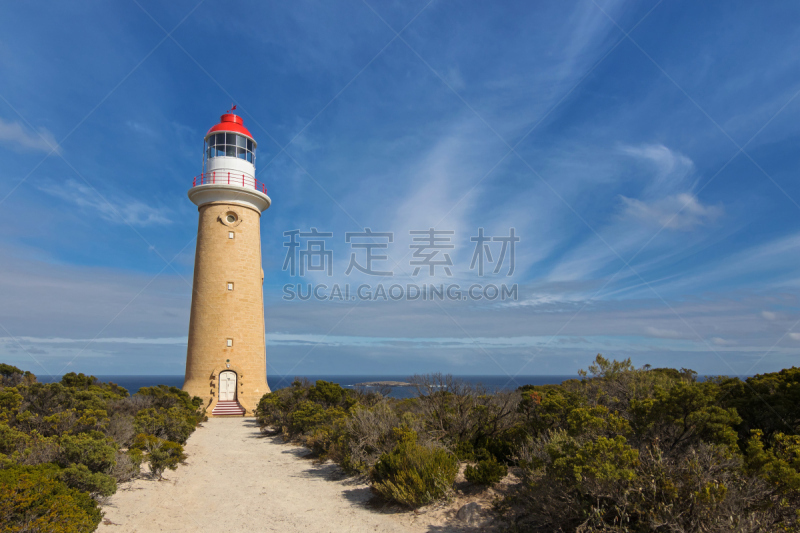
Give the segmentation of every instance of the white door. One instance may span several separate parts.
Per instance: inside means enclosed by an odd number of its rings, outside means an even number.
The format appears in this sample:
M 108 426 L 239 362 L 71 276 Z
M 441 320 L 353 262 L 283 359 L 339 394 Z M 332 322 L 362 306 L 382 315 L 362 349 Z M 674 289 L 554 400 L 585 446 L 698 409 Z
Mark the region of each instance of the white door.
M 235 400 L 236 384 L 236 374 L 231 371 L 225 371 L 220 373 L 219 401 L 231 401 Z

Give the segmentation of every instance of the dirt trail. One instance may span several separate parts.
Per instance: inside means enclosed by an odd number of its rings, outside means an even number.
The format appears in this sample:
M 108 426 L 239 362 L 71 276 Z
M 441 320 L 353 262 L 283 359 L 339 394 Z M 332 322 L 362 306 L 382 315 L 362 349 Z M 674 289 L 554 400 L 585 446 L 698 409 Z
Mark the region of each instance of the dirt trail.
M 223 419 L 209 419 L 190 437 L 186 446 L 187 464 L 166 473 L 164 481 L 139 480 L 123 485 L 104 508 L 105 517 L 98 530 L 103 533 L 144 532 L 195 532 L 216 531 L 237 532 L 278 531 L 282 533 L 301 532 L 305 533 L 354 531 L 385 532 L 417 532 L 430 530 L 421 524 L 412 524 L 413 514 L 405 513 L 396 514 L 368 508 L 365 504 L 372 497 L 368 487 L 340 477 L 338 467 L 330 464 L 316 465 L 302 457 L 308 453 L 304 448 L 284 444 L 277 438 L 262 436 L 252 419 L 235 418 Z

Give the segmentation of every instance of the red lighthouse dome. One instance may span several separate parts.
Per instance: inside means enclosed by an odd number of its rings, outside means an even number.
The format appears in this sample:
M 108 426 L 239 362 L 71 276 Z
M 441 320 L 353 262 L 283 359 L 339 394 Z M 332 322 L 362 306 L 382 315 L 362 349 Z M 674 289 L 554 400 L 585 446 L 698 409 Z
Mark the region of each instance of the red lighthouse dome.
M 209 130 L 206 137 L 212 133 L 222 131 L 239 133 L 247 136 L 253 139 L 253 137 L 249 130 L 243 126 L 243 121 L 241 117 L 231 113 L 226 113 L 221 116 L 220 122 Z

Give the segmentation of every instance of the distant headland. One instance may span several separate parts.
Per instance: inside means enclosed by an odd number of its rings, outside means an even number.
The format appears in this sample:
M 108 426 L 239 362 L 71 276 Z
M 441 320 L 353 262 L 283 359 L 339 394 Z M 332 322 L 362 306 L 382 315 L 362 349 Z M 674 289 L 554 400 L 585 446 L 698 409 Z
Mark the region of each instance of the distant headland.
M 353 386 L 374 387 L 381 387 L 385 386 L 392 387 L 409 387 L 413 386 L 411 383 L 399 381 L 370 381 L 368 382 L 357 383 Z

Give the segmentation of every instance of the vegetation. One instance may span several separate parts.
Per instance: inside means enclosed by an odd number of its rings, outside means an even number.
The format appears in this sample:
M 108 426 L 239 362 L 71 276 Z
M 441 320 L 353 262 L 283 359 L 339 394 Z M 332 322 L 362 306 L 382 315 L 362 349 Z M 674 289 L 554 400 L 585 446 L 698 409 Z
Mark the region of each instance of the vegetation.
M 508 467 L 504 464 L 491 457 L 491 458 L 479 461 L 476 466 L 471 465 L 467 466 L 464 472 L 465 478 L 470 482 L 477 485 L 491 486 L 502 480 L 508 473 Z
M 412 507 L 418 507 L 444 497 L 451 489 L 458 471 L 457 459 L 444 449 L 428 445 L 418 444 L 416 433 L 410 430 L 405 431 L 401 428 L 396 428 L 396 432 L 404 433 L 400 441 L 391 452 L 382 454 L 372 470 L 373 486 L 376 492 L 387 498 Z
M 151 474 L 161 480 L 165 469 L 175 470 L 179 464 L 183 462 L 186 458 L 181 445 L 177 443 L 151 435 L 145 434 L 139 434 L 134 442 L 134 449 L 146 451 L 148 464 Z
M 256 412 L 261 428 L 275 428 L 287 438 L 308 446 L 321 458 L 334 460 L 350 473 L 367 477 L 378 495 L 413 508 L 449 496 L 461 462 L 466 480 L 477 486 L 496 486 L 510 471 L 514 473 L 495 512 L 515 531 L 611 531 L 800 532 L 800 368 L 744 379 L 722 377 L 698 381 L 696 373 L 687 369 L 634 368 L 629 361 L 612 361 L 599 356 L 580 378 L 557 385 L 519 387 L 517 391 L 492 393 L 445 375 L 414 376 L 417 398 L 398 400 L 321 381 L 314 384 L 298 379 L 288 388 L 263 396 Z
M 0 363 L 0 521 L 4 531 L 69 532 L 94 531 L 101 519 L 98 501 L 115 493 L 118 484 L 138 476 L 140 464 L 146 459 L 153 477 L 160 479 L 164 469 L 174 469 L 184 458 L 182 445 L 205 415 L 198 408 L 203 403 L 176 388 L 163 386 L 144 388 L 131 397 L 125 389 L 111 383 L 101 383 L 95 377 L 72 373 L 65 375 L 59 383 L 39 384 L 32 373 Z
M 505 513 L 519 531 L 744 531 L 800 531 L 800 477 L 800 440 L 797 422 L 799 404 L 789 405 L 796 369 L 745 380 L 719 378 L 698 382 L 694 372 L 686 370 L 635 368 L 628 361 L 610 361 L 599 356 L 581 380 L 571 380 L 558 386 L 523 387 L 520 409 L 528 436 L 516 453 L 523 484 L 505 503 Z M 766 405 L 781 407 L 765 415 Z

